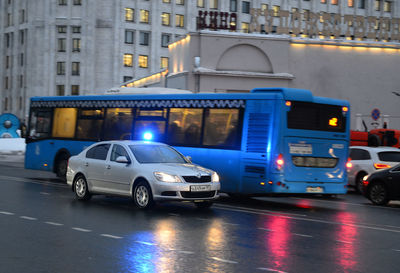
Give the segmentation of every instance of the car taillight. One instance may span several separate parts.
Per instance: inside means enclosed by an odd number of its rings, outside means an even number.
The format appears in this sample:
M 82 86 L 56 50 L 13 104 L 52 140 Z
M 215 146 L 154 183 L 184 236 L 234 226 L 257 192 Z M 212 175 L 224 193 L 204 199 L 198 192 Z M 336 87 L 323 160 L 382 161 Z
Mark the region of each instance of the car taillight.
M 346 168 L 349 169 L 351 169 L 353 166 L 352 161 L 351 163 L 351 158 L 349 158 L 346 164 Z
M 277 169 L 280 170 L 281 170 L 284 164 L 284 162 L 283 155 L 281 154 L 279 154 L 276 161 Z
M 387 164 L 375 163 L 374 165 L 375 169 L 383 169 L 390 168 L 391 166 Z

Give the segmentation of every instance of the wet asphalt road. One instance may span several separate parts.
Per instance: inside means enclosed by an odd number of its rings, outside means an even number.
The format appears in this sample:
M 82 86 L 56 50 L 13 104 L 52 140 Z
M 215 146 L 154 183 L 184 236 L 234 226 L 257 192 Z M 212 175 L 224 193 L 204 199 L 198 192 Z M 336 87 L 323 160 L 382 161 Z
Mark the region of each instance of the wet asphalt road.
M 0 272 L 291 272 L 400 272 L 400 202 L 392 202 L 389 207 L 376 207 L 359 195 L 351 194 L 332 199 L 317 197 L 310 198 L 298 197 L 276 197 L 233 200 L 225 196 L 210 209 L 205 211 L 197 210 L 191 203 L 164 203 L 149 211 L 138 211 L 129 199 L 112 197 L 96 196 L 89 202 L 78 202 L 68 187 L 49 173 L 23 169 L 20 157 L 0 157 Z

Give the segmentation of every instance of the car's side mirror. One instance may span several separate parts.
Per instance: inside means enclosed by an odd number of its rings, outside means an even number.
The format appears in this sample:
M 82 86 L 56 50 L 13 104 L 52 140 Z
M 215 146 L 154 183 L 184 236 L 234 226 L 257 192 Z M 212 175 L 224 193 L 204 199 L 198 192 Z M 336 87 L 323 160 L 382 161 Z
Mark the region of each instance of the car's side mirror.
M 186 160 L 190 163 L 192 163 L 192 157 L 190 156 L 185 156 Z
M 116 158 L 116 162 L 119 163 L 124 163 L 129 164 L 132 162 L 125 156 L 119 156 Z

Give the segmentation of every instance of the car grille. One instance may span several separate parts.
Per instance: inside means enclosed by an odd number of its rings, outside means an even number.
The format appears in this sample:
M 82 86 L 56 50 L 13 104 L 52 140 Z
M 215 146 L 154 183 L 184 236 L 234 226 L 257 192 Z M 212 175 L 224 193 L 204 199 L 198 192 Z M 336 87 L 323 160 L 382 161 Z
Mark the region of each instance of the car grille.
M 181 192 L 182 197 L 187 198 L 210 198 L 215 196 L 216 191 L 211 191 L 199 192 L 181 191 L 180 194 Z
M 211 176 L 201 176 L 200 178 L 196 176 L 183 176 L 184 180 L 189 183 L 204 183 L 211 182 Z

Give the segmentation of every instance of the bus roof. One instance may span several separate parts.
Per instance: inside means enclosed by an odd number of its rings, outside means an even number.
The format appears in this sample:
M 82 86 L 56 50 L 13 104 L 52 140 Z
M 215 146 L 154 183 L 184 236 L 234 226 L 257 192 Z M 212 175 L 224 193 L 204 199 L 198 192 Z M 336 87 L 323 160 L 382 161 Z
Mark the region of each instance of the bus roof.
M 198 93 L 180 93 L 158 94 L 151 93 L 139 94 L 110 94 L 70 96 L 54 96 L 32 97 L 31 100 L 36 102 L 41 101 L 89 101 L 93 100 L 106 101 L 141 100 L 191 100 L 195 99 L 200 100 L 220 100 L 218 99 L 227 100 L 272 99 L 313 102 L 318 103 L 348 106 L 350 104 L 344 100 L 313 96 L 310 90 L 290 88 L 254 88 L 250 93 L 246 92 L 240 93 L 208 93 L 204 92 Z

